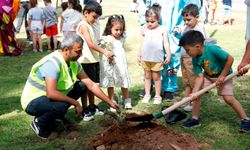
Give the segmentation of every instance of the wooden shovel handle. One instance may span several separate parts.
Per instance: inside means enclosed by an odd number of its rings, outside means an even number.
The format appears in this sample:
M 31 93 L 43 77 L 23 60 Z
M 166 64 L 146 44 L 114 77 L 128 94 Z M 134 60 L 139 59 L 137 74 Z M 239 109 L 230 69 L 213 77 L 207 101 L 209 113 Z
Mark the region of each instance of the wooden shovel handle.
M 190 97 L 185 97 L 180 101 L 175 103 L 171 106 L 163 110 L 162 113 L 163 115 L 167 114 L 172 111 L 184 104 L 192 100 L 192 98 Z M 199 96 L 203 94 L 216 86 L 216 83 L 214 83 L 204 88 L 199 91 L 198 90 L 195 94 L 194 92 L 193 95 Z M 233 78 L 238 75 L 238 71 L 236 71 L 227 76 L 224 80 L 224 82 L 229 80 Z M 247 69 L 250 69 L 250 64 L 247 65 L 242 68 L 249 70 Z

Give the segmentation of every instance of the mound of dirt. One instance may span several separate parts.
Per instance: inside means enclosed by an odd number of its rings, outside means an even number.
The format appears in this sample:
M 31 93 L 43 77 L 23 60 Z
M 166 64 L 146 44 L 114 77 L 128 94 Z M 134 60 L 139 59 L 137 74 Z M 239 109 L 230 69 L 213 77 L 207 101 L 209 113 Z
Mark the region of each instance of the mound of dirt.
M 192 136 L 185 133 L 180 133 L 171 129 L 165 127 L 154 122 L 131 122 L 119 123 L 114 121 L 110 118 L 106 118 L 103 122 L 112 122 L 113 124 L 105 129 L 100 133 L 90 138 L 89 144 L 87 145 L 86 149 L 95 150 L 116 150 L 120 149 L 127 150 L 147 150 L 151 149 L 160 150 L 195 150 L 200 148 L 200 145 Z M 103 123 L 106 125 L 108 124 Z

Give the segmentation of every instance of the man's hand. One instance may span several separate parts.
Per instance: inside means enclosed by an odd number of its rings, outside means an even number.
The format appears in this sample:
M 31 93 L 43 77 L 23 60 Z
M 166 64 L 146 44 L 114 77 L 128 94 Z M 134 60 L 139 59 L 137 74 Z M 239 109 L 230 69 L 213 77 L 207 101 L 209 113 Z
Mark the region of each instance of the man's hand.
M 248 69 L 246 69 L 242 68 L 248 64 L 249 63 L 241 62 L 238 66 L 237 68 L 239 75 L 242 75 L 247 73 L 248 71 Z
M 80 117 L 82 113 L 82 108 L 79 102 L 76 101 L 75 105 L 74 103 L 76 113 L 78 117 Z
M 109 104 L 110 106 L 110 107 L 114 108 L 118 113 L 119 111 L 119 107 L 117 103 L 112 101 L 111 100 Z

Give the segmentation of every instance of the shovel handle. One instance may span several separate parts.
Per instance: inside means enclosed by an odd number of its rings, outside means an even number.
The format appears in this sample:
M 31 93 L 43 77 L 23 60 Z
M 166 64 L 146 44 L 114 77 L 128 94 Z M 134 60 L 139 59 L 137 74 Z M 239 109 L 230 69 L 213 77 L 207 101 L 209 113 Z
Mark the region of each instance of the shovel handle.
M 179 107 L 184 104 L 192 100 L 192 97 L 184 97 L 181 101 L 177 102 L 171 106 L 167 108 L 160 112 L 164 115 L 165 115 Z M 194 93 L 193 94 L 197 96 L 199 96 L 203 94 L 216 86 L 216 83 L 214 83 L 202 89 L 201 90 Z M 233 78 L 239 74 L 238 71 L 236 71 L 227 76 L 226 77 L 224 80 L 224 82 L 229 80 Z M 247 69 L 250 69 L 250 64 L 247 65 L 242 68 L 249 70 Z

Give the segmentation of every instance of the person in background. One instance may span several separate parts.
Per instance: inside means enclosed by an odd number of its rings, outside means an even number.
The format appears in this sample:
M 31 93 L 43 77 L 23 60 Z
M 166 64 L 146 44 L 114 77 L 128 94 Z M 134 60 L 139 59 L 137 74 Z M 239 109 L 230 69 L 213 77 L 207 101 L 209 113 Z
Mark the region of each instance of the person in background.
M 94 94 L 113 108 L 117 110 L 119 109 L 117 104 L 113 103 L 104 93 L 86 74 L 77 60 L 82 54 L 83 41 L 81 37 L 75 33 L 73 33 L 62 40 L 62 50 L 58 50 L 44 57 L 32 66 L 32 68 L 22 93 L 21 100 L 22 107 L 26 113 L 32 116 L 35 116 L 31 124 L 31 127 L 37 136 L 43 139 L 47 139 L 53 130 L 52 129 L 56 127 L 56 122 L 61 121 L 65 124 L 68 122 L 65 116 L 70 106 L 74 106 L 77 116 L 80 116 L 82 112 L 82 108 L 80 104 L 77 100 L 81 95 L 87 92 L 87 89 L 93 92 Z
M 232 79 L 224 82 L 226 76 L 232 73 L 232 66 L 234 59 L 233 57 L 217 45 L 204 44 L 205 39 L 200 31 L 190 30 L 181 37 L 179 45 L 184 47 L 186 51 L 193 59 L 192 61 L 194 69 L 194 72 L 196 76 L 195 83 L 192 93 L 194 93 L 212 84 L 212 83 L 216 83 L 218 95 L 222 96 L 224 100 L 237 114 L 241 120 L 240 132 L 250 132 L 250 121 L 243 108 L 239 101 L 234 97 L 233 92 L 233 88 Z M 200 119 L 199 115 L 201 102 L 196 94 L 191 95 L 193 103 L 192 104 L 193 107 L 192 112 L 192 118 L 185 121 L 182 125 L 183 128 L 189 128 L 193 127 L 200 126 Z
M 13 0 L 1 0 L 0 3 L 0 20 L 1 24 L 0 37 L 0 56 L 18 56 L 22 54 L 22 49 L 20 49 L 17 45 L 15 38 L 15 32 L 14 34 L 15 28 L 13 23 L 14 15 L 15 17 L 12 7 Z
M 110 57 L 114 55 L 111 51 L 104 49 L 99 46 L 98 45 L 96 34 L 92 26 L 98 19 L 102 14 L 102 8 L 100 4 L 98 2 L 94 1 L 89 1 L 85 6 L 83 10 L 83 19 L 78 25 L 76 30 L 77 34 L 79 34 L 86 43 L 83 48 L 83 54 L 78 60 L 82 65 L 83 68 L 86 73 L 91 79 L 93 81 L 97 84 L 98 84 L 100 80 L 99 78 L 100 68 L 99 64 L 100 58 L 100 54 L 104 54 L 106 57 Z M 82 104 L 83 112 L 82 116 L 84 121 L 88 121 L 93 119 L 93 115 L 102 115 L 104 114 L 95 103 L 95 99 L 94 94 L 91 92 L 93 91 L 89 91 L 82 96 Z M 89 106 L 87 106 L 87 96 L 89 101 Z
M 43 9 L 44 14 L 45 18 L 46 35 L 47 37 L 48 51 L 58 50 L 57 49 L 57 38 L 58 30 L 57 26 L 58 20 L 56 9 L 51 5 L 51 0 L 44 0 L 45 7 Z M 52 50 L 51 42 L 53 42 L 53 48 Z
M 222 17 L 221 22 L 222 25 L 227 24 L 227 23 L 231 25 L 233 24 L 234 18 L 232 18 L 232 0 L 222 0 L 223 8 L 223 13 Z
M 154 3 L 145 13 L 146 21 L 147 22 L 143 27 L 142 36 L 143 34 L 143 42 L 138 54 L 138 61 L 141 65 L 144 70 L 145 74 L 145 94 L 142 101 L 144 103 L 148 103 L 151 98 L 150 90 L 151 84 L 151 79 L 155 80 L 154 81 L 155 87 L 155 91 L 156 93 L 154 97 L 154 104 L 161 104 L 162 102 L 161 91 L 161 77 L 160 72 L 163 68 L 163 64 L 168 64 L 170 63 L 171 55 L 169 47 L 168 38 L 167 32 L 164 32 L 163 27 L 159 24 L 161 7 L 158 3 Z
M 37 0 L 30 0 L 30 4 L 31 8 L 28 13 L 27 15 L 28 23 L 31 36 L 32 34 L 33 48 L 33 52 L 37 53 L 37 41 L 38 43 L 39 51 L 42 52 L 43 52 L 42 35 L 44 31 L 45 19 L 45 17 L 42 9 L 37 6 Z
M 120 87 L 124 101 L 124 105 L 125 109 L 132 109 L 131 100 L 131 98 L 129 98 L 129 93 L 128 89 L 131 83 L 129 78 L 127 61 L 125 52 L 124 48 L 125 38 L 125 21 L 123 16 L 121 15 L 113 15 L 108 18 L 108 19 L 103 35 L 102 40 L 101 40 L 99 45 L 102 47 L 107 49 L 113 52 L 114 56 L 114 57 L 109 58 L 105 57 L 104 56 L 100 62 L 100 86 L 103 87 L 107 88 L 109 97 L 111 100 L 115 101 L 115 96 L 114 87 Z
M 173 31 L 179 34 L 181 33 L 183 34 L 186 32 L 190 30 L 194 30 L 199 31 L 203 34 L 204 38 L 207 39 L 206 34 L 205 28 L 204 28 L 203 24 L 199 23 L 199 10 L 197 5 L 193 4 L 188 4 L 190 5 L 185 6 L 181 14 L 185 23 L 185 26 L 183 27 L 178 27 Z M 182 79 L 184 83 L 185 87 L 185 97 L 188 97 L 192 92 L 193 86 L 194 88 L 195 77 L 193 69 L 192 61 L 192 57 L 187 54 L 185 50 L 185 49 L 182 48 L 181 57 L 180 59 L 181 65 Z M 189 112 L 192 111 L 192 106 L 190 102 L 188 105 L 184 107 L 184 110 Z
M 75 33 L 78 23 L 82 21 L 83 17 L 82 13 L 82 8 L 80 4 L 74 0 L 68 0 L 68 8 L 64 11 L 63 12 L 61 16 L 60 27 L 60 32 L 62 32 L 64 37 L 68 34 Z
M 21 27 L 23 23 L 24 20 L 25 24 L 25 28 L 26 32 L 27 40 L 32 41 L 32 38 L 29 31 L 27 19 L 27 14 L 29 10 L 30 6 L 30 5 L 29 1 L 31 0 L 20 0 L 20 4 L 21 3 L 18 15 L 18 22 L 16 28 L 16 32 L 19 33 L 21 29 Z

